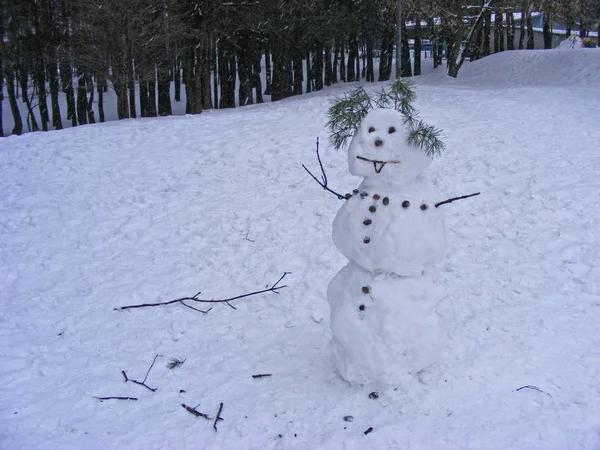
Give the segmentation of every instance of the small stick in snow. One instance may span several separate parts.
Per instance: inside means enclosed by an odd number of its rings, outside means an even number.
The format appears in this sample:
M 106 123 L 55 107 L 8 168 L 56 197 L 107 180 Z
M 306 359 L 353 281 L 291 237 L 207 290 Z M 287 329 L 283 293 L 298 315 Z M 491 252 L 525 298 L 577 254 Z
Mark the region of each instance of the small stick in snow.
M 551 397 L 552 396 L 548 393 L 540 389 L 539 387 L 531 385 L 525 385 L 515 390 L 518 391 L 525 389 L 528 389 L 535 390 L 539 392 L 544 393 Z
M 257 375 L 252 375 L 252 378 L 259 378 L 266 377 L 270 377 L 273 375 L 271 374 L 255 374 Z
M 463 196 L 451 198 L 435 204 L 435 206 L 436 208 L 442 205 L 451 203 L 454 201 L 464 199 L 475 196 L 480 195 L 480 192 L 476 192 L 478 193 L 475 193 Z
M 326 174 L 322 163 L 320 158 L 319 149 L 319 140 L 317 137 L 316 146 L 316 153 L 322 174 L 322 181 L 319 181 L 316 176 L 311 173 L 303 163 L 302 166 L 315 181 L 324 189 L 329 192 L 333 194 L 340 200 L 346 200 L 346 197 L 341 195 L 338 193 L 328 188 L 328 182 Z
M 246 240 L 254 243 L 255 241 L 248 238 L 249 232 L 251 230 L 248 230 L 244 239 Z
M 182 403 L 181 406 L 189 412 L 197 417 L 202 417 L 209 420 L 211 419 L 207 414 L 197 411 L 195 407 L 193 408 Z
M 93 398 L 97 398 L 96 399 L 101 401 L 114 399 L 119 400 L 124 400 L 137 401 L 138 399 L 139 398 L 129 397 L 121 397 L 117 396 L 105 397 L 98 397 L 94 396 Z
M 155 363 L 157 358 L 162 355 L 155 355 L 154 359 L 145 376 L 142 382 L 128 378 L 128 377 L 125 371 L 123 369 L 121 372 L 125 378 L 125 382 L 132 382 L 134 383 L 145 387 L 151 391 L 154 392 L 158 389 L 156 388 L 152 388 L 145 384 L 150 372 L 153 367 Z
M 372 432 L 373 431 L 373 427 L 369 427 L 366 431 L 364 431 L 365 436 L 366 435 Z
M 268 292 L 272 292 L 278 294 L 278 290 L 289 287 L 286 285 L 280 286 L 278 285 L 285 276 L 292 272 L 284 272 L 280 279 L 271 286 L 265 289 L 225 299 L 215 299 L 209 300 L 203 299 L 199 299 L 198 296 L 201 292 L 199 292 L 192 297 L 184 297 L 168 301 L 156 303 L 149 303 L 125 306 L 114 308 L 116 310 L 120 310 L 133 309 L 147 307 L 155 307 L 179 303 L 189 308 L 202 313 L 207 314 L 212 308 L 205 311 L 194 307 L 184 302 L 188 301 L 202 303 L 225 303 L 233 309 L 237 309 L 228 302 Z
M 217 423 L 219 420 L 223 420 L 220 416 L 221 413 L 223 409 L 223 403 L 220 403 L 220 406 L 216 417 L 214 422 L 213 427 L 216 433 L 218 431 L 217 428 Z

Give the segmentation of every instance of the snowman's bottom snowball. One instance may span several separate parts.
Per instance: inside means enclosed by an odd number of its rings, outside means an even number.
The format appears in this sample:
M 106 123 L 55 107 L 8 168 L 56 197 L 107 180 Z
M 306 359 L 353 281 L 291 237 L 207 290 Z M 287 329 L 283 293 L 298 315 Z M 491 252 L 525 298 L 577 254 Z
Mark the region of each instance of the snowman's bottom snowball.
M 444 293 L 433 281 L 429 274 L 418 277 L 402 277 L 386 273 L 378 274 L 367 271 L 352 261 L 336 275 L 329 284 L 327 295 L 331 310 L 332 350 L 334 361 L 341 376 L 348 381 L 361 384 L 372 383 L 395 385 L 409 374 L 418 372 L 435 362 L 446 343 L 446 324 L 440 307 Z

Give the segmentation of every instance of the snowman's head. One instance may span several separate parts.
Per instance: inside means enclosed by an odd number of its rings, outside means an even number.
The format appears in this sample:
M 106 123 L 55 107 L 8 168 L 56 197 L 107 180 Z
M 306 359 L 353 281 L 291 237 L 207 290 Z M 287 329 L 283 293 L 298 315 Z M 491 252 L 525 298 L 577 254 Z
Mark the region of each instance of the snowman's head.
M 392 109 L 373 109 L 365 116 L 352 139 L 348 150 L 349 170 L 351 174 L 363 177 L 369 181 L 382 184 L 404 184 L 412 181 L 419 175 L 431 164 L 431 160 L 423 149 L 407 144 L 407 126 L 401 113 Z

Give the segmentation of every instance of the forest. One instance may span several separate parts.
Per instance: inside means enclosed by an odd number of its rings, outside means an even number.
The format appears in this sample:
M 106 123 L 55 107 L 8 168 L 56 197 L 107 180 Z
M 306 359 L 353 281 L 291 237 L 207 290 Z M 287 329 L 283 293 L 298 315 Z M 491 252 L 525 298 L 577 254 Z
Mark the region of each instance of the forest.
M 187 114 L 198 114 L 207 109 L 229 108 L 263 102 L 266 95 L 273 101 L 322 89 L 337 82 L 384 81 L 390 79 L 396 54 L 401 54 L 397 72 L 404 78 L 421 74 L 423 48 L 430 48 L 433 65 L 456 77 L 465 58 L 472 60 L 505 50 L 534 48 L 533 17 L 542 15 L 544 48 L 552 48 L 551 32 L 556 23 L 563 23 L 567 35 L 577 32 L 582 38 L 599 29 L 600 0 L 422 0 L 22 0 L 0 0 L 0 135 L 62 128 L 61 107 L 67 107 L 66 116 L 71 126 L 105 121 L 104 98 L 109 88 L 116 94 L 118 119 L 172 115 L 171 88 L 176 101 L 182 101 L 182 85 L 185 90 L 185 110 Z M 3 130 L 1 107 L 10 107 L 14 121 L 13 130 Z M 17 103 L 19 97 L 26 106 L 25 118 Z M 59 94 L 67 100 L 64 104 L 59 101 Z M 91 106 L 97 104 L 98 117 Z

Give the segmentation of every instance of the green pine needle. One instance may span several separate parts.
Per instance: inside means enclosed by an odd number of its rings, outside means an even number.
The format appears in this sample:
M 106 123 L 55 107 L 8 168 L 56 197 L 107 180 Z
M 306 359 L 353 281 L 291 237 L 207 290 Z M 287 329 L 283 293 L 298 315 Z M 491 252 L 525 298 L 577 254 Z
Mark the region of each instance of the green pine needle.
M 404 117 L 404 123 L 409 125 L 410 130 L 407 137 L 407 142 L 424 150 L 429 157 L 439 156 L 446 147 L 441 140 L 441 130 L 426 124 L 418 119 L 419 113 L 412 104 L 416 99 L 416 93 L 411 82 L 404 79 L 397 79 L 387 88 L 383 88 L 378 92 L 370 94 L 362 87 L 358 87 L 343 95 L 332 100 L 327 114 L 328 118 L 327 126 L 330 132 L 329 140 L 332 146 L 337 149 L 342 148 L 353 136 L 362 120 L 372 108 L 391 108 L 400 112 Z
M 407 142 L 412 145 L 420 148 L 424 150 L 428 156 L 432 158 L 440 155 L 443 150 L 445 150 L 445 145 L 440 138 L 442 132 L 433 126 L 425 124 L 423 121 L 419 120 L 412 124 L 407 138 Z
M 170 362 L 166 365 L 169 369 L 173 369 L 182 365 L 186 360 L 186 359 L 180 360 L 182 359 L 175 358 L 171 358 Z

